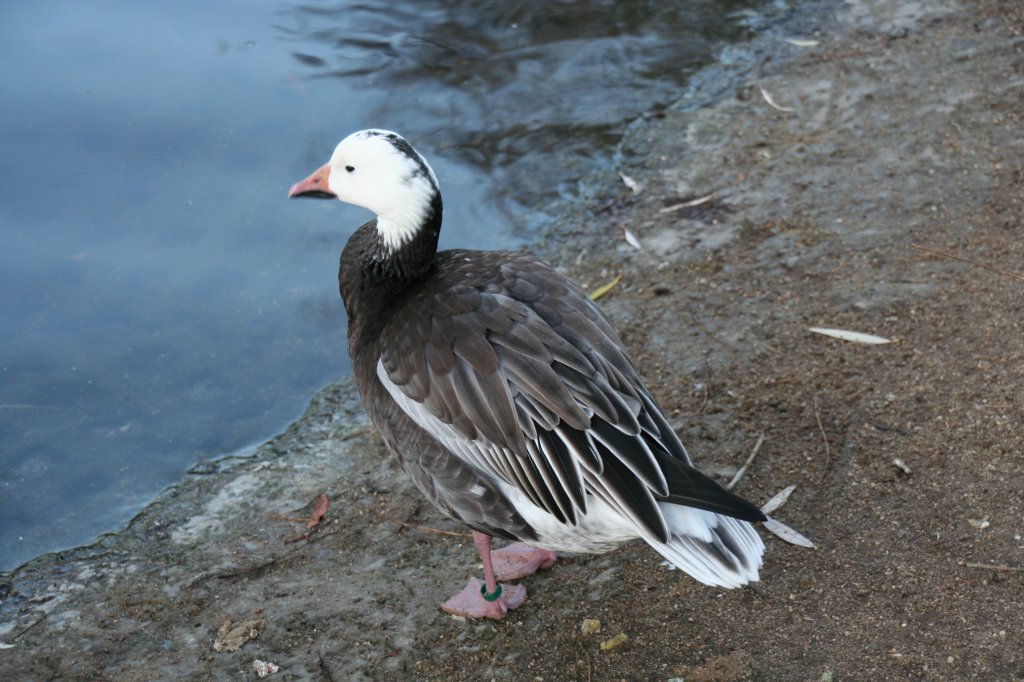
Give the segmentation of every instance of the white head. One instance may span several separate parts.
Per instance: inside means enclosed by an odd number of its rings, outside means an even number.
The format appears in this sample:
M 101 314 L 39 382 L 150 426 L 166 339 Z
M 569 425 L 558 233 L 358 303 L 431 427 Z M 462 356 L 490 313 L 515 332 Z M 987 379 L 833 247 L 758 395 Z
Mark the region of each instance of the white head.
M 394 251 L 410 240 L 427 220 L 435 195 L 439 192 L 436 176 L 426 161 L 404 138 L 390 131 L 371 129 L 352 133 L 338 144 L 329 162 L 290 189 L 289 196 L 335 197 L 342 201 L 367 208 L 377 214 L 377 229 L 386 248 Z

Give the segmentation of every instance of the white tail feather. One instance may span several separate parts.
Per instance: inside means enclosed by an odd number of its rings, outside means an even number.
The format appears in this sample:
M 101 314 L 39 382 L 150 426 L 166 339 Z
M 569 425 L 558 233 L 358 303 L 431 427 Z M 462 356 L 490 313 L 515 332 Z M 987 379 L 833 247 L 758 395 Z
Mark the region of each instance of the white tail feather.
M 662 543 L 649 537 L 643 538 L 671 563 L 702 583 L 727 588 L 735 588 L 757 580 L 764 550 L 763 542 L 750 523 L 710 512 L 668 503 L 660 503 L 660 507 L 672 535 L 668 543 Z

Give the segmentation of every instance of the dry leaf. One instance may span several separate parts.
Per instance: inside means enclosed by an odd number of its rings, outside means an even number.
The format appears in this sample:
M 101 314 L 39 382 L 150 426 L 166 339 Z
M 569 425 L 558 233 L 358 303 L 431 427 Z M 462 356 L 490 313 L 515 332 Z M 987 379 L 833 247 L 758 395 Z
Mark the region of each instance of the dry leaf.
M 640 243 L 636 236 L 628 229 L 624 229 L 624 237 L 627 243 L 634 248 L 638 250 L 642 248 Z
M 762 524 L 766 529 L 788 543 L 808 548 L 815 548 L 814 543 L 800 533 L 786 525 L 768 516 Z
M 761 511 L 766 515 L 777 510 L 779 508 L 786 502 L 791 494 L 795 489 L 797 485 L 790 485 L 775 495 L 761 507 Z
M 597 288 L 590 292 L 589 297 L 593 302 L 597 300 L 606 294 L 618 284 L 621 280 L 621 275 L 616 275 L 610 282 Z
M 782 106 L 776 103 L 768 91 L 763 86 L 758 86 L 762 96 L 768 105 L 777 110 L 788 113 L 796 111 L 792 108 Z
M 864 333 L 838 329 L 812 327 L 807 329 L 815 333 L 843 340 L 866 345 L 876 345 L 892 343 L 890 339 L 869 334 Z
M 307 527 L 312 529 L 318 525 L 327 513 L 329 502 L 325 493 L 321 493 L 314 501 L 313 508 Z
M 621 173 L 619 175 L 626 187 L 635 193 L 639 193 L 640 189 L 640 185 L 633 179 L 631 177 Z

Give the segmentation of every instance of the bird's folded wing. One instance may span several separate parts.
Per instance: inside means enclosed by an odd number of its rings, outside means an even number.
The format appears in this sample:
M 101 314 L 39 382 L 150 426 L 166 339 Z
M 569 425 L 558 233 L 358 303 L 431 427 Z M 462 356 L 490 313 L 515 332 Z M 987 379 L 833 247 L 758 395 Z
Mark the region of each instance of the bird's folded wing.
M 590 300 L 555 271 L 531 259 L 504 269 L 505 277 L 479 286 L 460 284 L 413 298 L 386 328 L 377 376 L 403 410 L 456 456 L 485 475 L 521 489 L 532 502 L 565 523 L 575 523 L 586 510 L 586 491 L 598 496 L 659 537 L 668 535 L 657 501 L 678 497 L 679 490 L 670 491 L 666 476 L 685 485 L 693 470 L 679 441 L 650 397 L 607 320 Z M 715 486 L 701 475 L 695 487 Z M 688 497 L 700 499 L 699 491 Z

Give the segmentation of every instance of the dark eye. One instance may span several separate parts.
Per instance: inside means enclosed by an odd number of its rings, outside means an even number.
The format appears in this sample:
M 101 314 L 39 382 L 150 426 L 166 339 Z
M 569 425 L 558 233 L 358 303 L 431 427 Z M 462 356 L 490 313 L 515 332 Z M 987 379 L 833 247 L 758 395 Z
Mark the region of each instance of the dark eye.
M 350 173 L 354 172 L 355 168 L 353 166 L 349 165 L 347 165 L 346 167 L 345 165 L 345 170 Z

